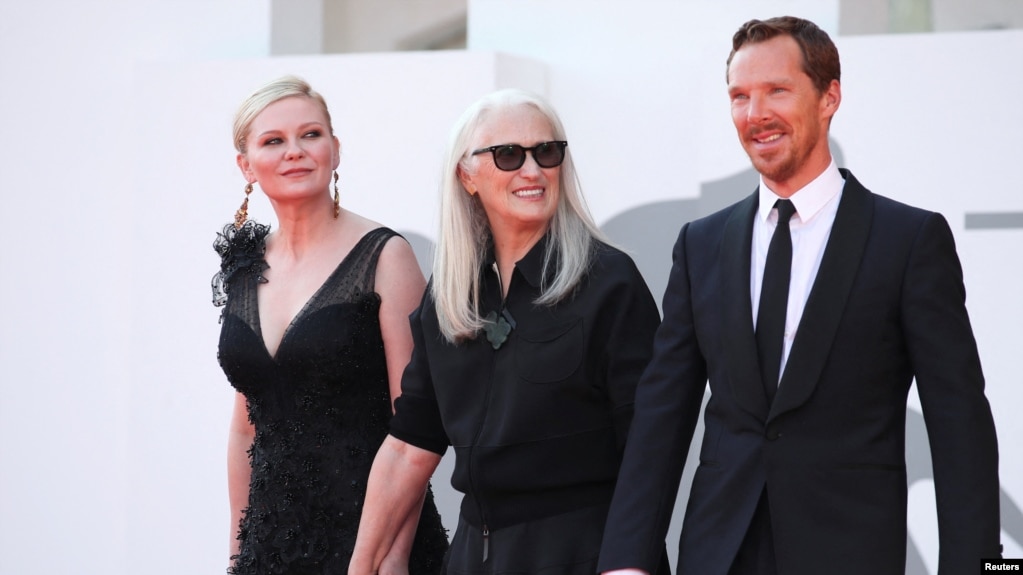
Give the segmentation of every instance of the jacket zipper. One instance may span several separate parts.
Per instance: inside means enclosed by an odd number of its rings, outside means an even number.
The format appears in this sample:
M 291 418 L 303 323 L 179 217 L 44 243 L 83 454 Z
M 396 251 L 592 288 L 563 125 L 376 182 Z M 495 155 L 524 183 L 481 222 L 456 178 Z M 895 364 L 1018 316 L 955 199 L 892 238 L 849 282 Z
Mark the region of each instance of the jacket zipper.
M 474 467 L 475 459 L 475 450 L 482 434 L 489 411 L 497 361 L 496 354 L 498 350 L 493 350 L 491 366 L 491 373 L 487 385 L 484 401 L 484 410 L 479 423 L 470 452 L 470 480 L 473 486 L 473 491 L 476 492 Z M 487 523 L 487 515 L 483 505 L 482 499 L 477 497 L 477 501 L 482 525 L 482 562 L 486 563 L 489 557 L 489 545 L 490 533 Z M 499 294 L 503 289 L 499 271 L 495 262 L 492 267 L 497 278 Z M 501 294 L 501 311 L 503 316 L 505 309 L 505 296 Z
M 474 438 L 470 453 L 470 479 L 474 492 L 479 493 L 475 486 L 475 463 L 475 451 L 483 431 L 489 410 L 494 373 L 496 369 L 496 360 L 491 364 L 491 376 L 487 386 L 484 402 L 484 411 Z M 489 556 L 489 541 L 490 533 L 487 524 L 487 515 L 481 498 L 477 497 L 476 500 L 480 515 L 482 526 L 483 552 L 483 562 L 486 562 Z
M 491 364 L 491 372 L 486 391 L 484 401 L 484 409 L 473 443 L 470 454 L 470 479 L 475 493 L 479 493 L 475 485 L 475 470 L 476 468 L 475 451 L 481 437 L 489 411 L 493 384 L 493 380 L 496 369 L 496 356 Z M 483 562 L 486 562 L 489 556 L 489 541 L 490 533 L 487 524 L 487 514 L 484 508 L 482 498 L 478 497 L 476 499 L 480 515 L 482 526 L 483 550 Z
M 489 554 L 489 531 L 485 523 L 482 530 L 483 542 L 483 553 L 482 562 L 485 563 L 487 562 Z

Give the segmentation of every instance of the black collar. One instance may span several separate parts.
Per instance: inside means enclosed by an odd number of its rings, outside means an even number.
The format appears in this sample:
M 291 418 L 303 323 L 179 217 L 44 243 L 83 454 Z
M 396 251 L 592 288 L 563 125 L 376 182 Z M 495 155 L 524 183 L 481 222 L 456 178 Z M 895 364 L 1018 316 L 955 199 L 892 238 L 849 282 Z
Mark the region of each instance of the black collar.
M 552 237 L 549 230 L 527 253 L 523 258 L 516 262 L 515 268 L 523 278 L 534 288 L 539 289 L 544 280 L 544 260 L 547 246 Z M 487 248 L 486 265 L 493 266 L 496 262 L 492 236 L 488 241 Z M 547 271 L 548 279 L 552 279 L 557 270 L 557 258 L 555 254 Z

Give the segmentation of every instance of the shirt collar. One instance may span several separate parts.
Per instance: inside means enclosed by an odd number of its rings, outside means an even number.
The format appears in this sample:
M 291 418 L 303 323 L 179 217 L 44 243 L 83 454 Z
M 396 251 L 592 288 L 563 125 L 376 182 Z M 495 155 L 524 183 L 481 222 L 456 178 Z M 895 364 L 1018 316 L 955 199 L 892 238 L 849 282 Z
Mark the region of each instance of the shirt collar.
M 828 202 L 841 192 L 844 185 L 844 180 L 833 159 L 832 159 L 828 167 L 812 181 L 796 192 L 789 198 L 793 203 L 800 221 L 805 223 L 814 218 Z M 769 189 L 761 175 L 759 189 L 759 206 L 758 211 L 761 221 L 766 221 L 776 201 L 781 198 Z
M 527 253 L 523 258 L 516 262 L 516 269 L 532 287 L 539 288 L 542 284 L 544 268 L 544 261 L 547 244 L 550 240 L 551 234 L 549 230 Z M 487 258 L 486 262 L 488 266 L 494 267 L 496 263 L 492 238 L 487 245 Z M 555 253 L 548 269 L 549 276 L 557 269 L 557 258 Z

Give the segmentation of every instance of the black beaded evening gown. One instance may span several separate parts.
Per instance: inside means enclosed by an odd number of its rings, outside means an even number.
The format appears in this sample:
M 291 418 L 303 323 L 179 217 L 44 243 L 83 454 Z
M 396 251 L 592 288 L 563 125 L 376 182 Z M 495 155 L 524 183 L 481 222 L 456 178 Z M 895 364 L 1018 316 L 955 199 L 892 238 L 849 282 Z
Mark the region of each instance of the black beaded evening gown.
M 261 335 L 256 286 L 267 281 L 260 273 L 268 267 L 263 257 L 268 227 L 250 221 L 238 231 L 228 224 L 213 245 L 222 258 L 222 267 L 213 282 L 215 304 L 224 306 L 218 358 L 233 388 L 245 395 L 256 436 L 249 453 L 252 468 L 249 501 L 241 520 L 239 552 L 228 572 L 239 575 L 317 575 L 346 573 L 356 536 L 371 463 L 387 432 L 391 409 L 384 351 L 378 316 L 380 297 L 373 290 L 377 259 L 385 243 L 397 233 L 381 227 L 366 234 L 305 305 L 286 330 L 275 357 L 270 357 Z M 428 491 L 410 561 L 410 575 L 439 573 L 448 541 L 432 496 Z

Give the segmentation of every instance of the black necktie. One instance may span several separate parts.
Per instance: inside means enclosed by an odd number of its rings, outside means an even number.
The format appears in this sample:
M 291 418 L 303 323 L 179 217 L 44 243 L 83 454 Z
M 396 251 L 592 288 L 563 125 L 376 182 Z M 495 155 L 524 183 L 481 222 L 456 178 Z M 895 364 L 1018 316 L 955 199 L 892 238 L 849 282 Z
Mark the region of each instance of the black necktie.
M 796 210 L 790 200 L 778 200 L 775 205 L 778 210 L 778 223 L 770 243 L 763 276 L 756 329 L 756 339 L 762 378 L 769 404 L 773 401 L 779 378 L 786 316 L 792 258 L 792 246 L 789 223 Z

